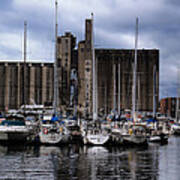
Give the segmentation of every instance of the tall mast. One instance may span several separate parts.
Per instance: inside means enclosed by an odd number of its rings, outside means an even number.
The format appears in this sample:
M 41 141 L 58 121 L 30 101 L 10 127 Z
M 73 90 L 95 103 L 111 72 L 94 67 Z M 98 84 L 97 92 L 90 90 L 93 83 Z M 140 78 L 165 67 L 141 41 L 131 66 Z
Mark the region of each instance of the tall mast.
M 54 98 L 53 102 L 54 110 L 55 115 L 57 111 L 57 97 L 58 91 L 57 87 L 58 89 L 57 82 L 58 84 L 57 79 L 57 41 L 58 25 L 57 15 L 58 11 L 58 4 L 57 0 L 55 2 L 55 52 L 54 67 Z
M 153 73 L 153 83 L 154 81 L 153 88 L 153 116 L 155 119 L 156 113 L 156 67 L 154 64 Z
M 121 102 L 120 97 L 120 91 L 121 93 L 120 88 L 121 88 L 120 83 L 120 62 L 118 65 L 118 114 L 120 114 L 120 109 L 121 111 L 120 104 L 120 100 Z
M 24 93 L 23 99 L 24 107 L 24 113 L 25 115 L 26 105 L 26 63 L 27 49 L 27 23 L 28 22 L 24 21 L 24 75 L 23 73 L 24 79 L 23 77 L 24 83 L 24 89 L 23 87 Z
M 96 105 L 97 107 L 96 101 L 96 97 L 97 99 L 96 94 L 96 62 L 95 57 L 94 42 L 93 29 L 93 25 L 94 17 L 92 12 L 91 14 L 92 25 L 91 38 L 91 44 L 92 52 L 92 56 L 93 70 L 92 68 L 93 76 L 92 78 L 93 82 L 93 89 L 92 87 L 93 91 L 93 121 L 97 120 L 97 109 Z
M 105 107 L 105 115 L 107 115 L 107 81 L 105 79 L 105 91 L 104 89 L 105 95 L 104 94 L 105 98 L 105 105 L 104 103 Z
M 140 73 L 138 76 L 138 99 L 137 106 L 137 110 L 140 110 L 140 107 L 141 103 L 140 105 L 141 100 L 140 95 L 141 95 L 140 86 Z
M 138 16 L 136 19 L 136 27 L 135 42 L 135 57 L 134 61 L 133 76 L 133 83 L 132 98 L 132 108 L 133 122 L 135 118 L 136 104 L 136 79 L 137 63 L 137 54 L 138 38 Z
M 113 109 L 116 110 L 116 65 L 114 61 L 113 68 L 113 74 L 114 78 L 113 85 L 113 107 L 114 105 Z
M 95 74 L 96 72 L 95 79 L 95 84 L 96 82 L 95 89 L 96 103 L 96 113 L 98 118 L 98 61 L 96 56 L 95 61 Z M 95 53 L 95 50 L 94 51 Z
M 178 75 L 177 82 L 178 80 L 177 85 L 177 92 L 176 105 L 176 122 L 180 121 L 179 120 L 179 104 L 180 90 L 180 71 L 178 67 L 177 74 Z

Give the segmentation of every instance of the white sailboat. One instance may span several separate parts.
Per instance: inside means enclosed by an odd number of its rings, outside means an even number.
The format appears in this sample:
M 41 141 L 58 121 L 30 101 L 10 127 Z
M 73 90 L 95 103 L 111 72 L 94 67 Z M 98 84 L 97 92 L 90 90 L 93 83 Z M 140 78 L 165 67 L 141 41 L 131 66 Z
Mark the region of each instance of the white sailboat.
M 136 18 L 136 28 L 135 45 L 135 56 L 133 72 L 133 77 L 132 100 L 132 114 L 133 122 L 128 128 L 126 132 L 122 134 L 123 138 L 123 143 L 127 144 L 138 145 L 146 145 L 147 143 L 147 139 L 144 127 L 142 126 L 138 126 L 134 125 L 136 124 L 137 117 L 136 112 L 136 86 L 137 64 L 137 55 L 138 37 L 138 18 Z
M 154 81 L 153 90 L 153 126 L 151 128 L 151 132 L 150 136 L 148 140 L 149 140 L 149 142 L 163 143 L 167 143 L 168 141 L 169 136 L 166 130 L 165 126 L 165 122 L 162 122 L 162 123 L 161 127 L 159 124 L 157 127 L 157 121 L 160 121 L 156 119 L 156 95 L 157 97 L 156 92 L 156 66 L 154 66 L 153 71 L 153 83 Z M 163 125 L 164 127 L 164 128 L 162 127 Z
M 65 127 L 64 125 L 60 125 L 59 123 L 55 123 L 51 124 L 52 123 L 48 123 L 46 124 L 41 124 L 41 128 L 39 133 L 40 143 L 45 144 L 49 144 L 53 145 L 58 144 L 67 143 L 69 139 L 69 132 Z
M 100 124 L 99 127 L 96 122 L 98 121 L 98 105 L 97 88 L 98 88 L 97 83 L 97 65 L 95 57 L 95 53 L 93 41 L 93 13 L 91 14 L 92 22 L 92 33 L 91 37 L 92 37 L 91 41 L 92 45 L 92 52 L 93 70 L 93 121 L 92 126 L 90 125 L 85 126 L 87 127 L 83 127 L 82 132 L 83 142 L 84 144 L 99 145 L 103 145 L 107 143 L 110 137 L 110 136 L 105 129 L 101 129 L 101 128 Z
M 58 97 L 58 90 L 57 71 L 57 34 L 58 30 L 57 11 L 58 5 L 57 0 L 56 0 L 55 5 L 56 12 L 55 14 L 56 18 L 55 31 L 55 53 L 54 72 L 54 95 L 53 108 L 52 112 L 50 112 L 46 114 L 44 114 L 42 122 L 41 122 L 39 135 L 40 143 L 51 144 L 56 144 L 67 143 L 69 139 L 69 132 L 63 123 L 60 123 L 58 120 L 57 113 L 57 109 L 58 101 L 57 103 Z

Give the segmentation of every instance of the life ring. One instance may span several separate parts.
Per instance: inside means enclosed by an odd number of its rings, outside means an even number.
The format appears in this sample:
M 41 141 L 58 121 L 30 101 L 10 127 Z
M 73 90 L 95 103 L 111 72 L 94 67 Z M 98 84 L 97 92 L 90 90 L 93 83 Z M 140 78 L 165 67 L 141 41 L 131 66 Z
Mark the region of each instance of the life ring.
M 44 128 L 43 131 L 44 134 L 48 134 L 48 132 L 47 128 Z

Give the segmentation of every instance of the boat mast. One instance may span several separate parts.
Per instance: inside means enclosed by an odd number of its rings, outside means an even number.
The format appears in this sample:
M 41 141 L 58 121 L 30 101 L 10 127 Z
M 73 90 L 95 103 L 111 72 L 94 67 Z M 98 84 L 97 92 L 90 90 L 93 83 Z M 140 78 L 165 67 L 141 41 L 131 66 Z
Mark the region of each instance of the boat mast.
M 157 117 L 156 116 L 156 66 L 154 66 L 153 71 L 153 83 L 154 81 L 153 88 L 153 118 Z
M 179 104 L 180 90 L 180 84 L 179 86 L 180 80 L 180 71 L 178 68 L 177 73 L 178 76 L 177 81 L 178 81 L 177 86 L 177 92 L 176 105 L 176 122 L 178 122 L 179 118 Z
M 120 115 L 121 108 L 120 105 L 120 100 L 121 102 L 120 95 L 120 91 L 121 93 L 120 88 L 121 88 L 120 83 L 120 63 L 119 61 L 118 68 L 118 114 Z
M 98 61 L 96 56 L 95 61 L 95 74 L 96 72 L 95 78 L 96 86 L 95 84 L 95 88 L 96 102 L 96 109 L 97 119 L 98 117 Z M 95 50 L 94 51 L 95 53 Z
M 113 85 L 113 100 L 114 104 L 113 102 L 114 106 L 113 109 L 116 110 L 116 65 L 114 60 L 113 69 L 113 74 L 114 78 Z
M 57 98 L 58 92 L 58 90 L 57 87 L 58 89 L 57 82 L 58 84 L 57 79 L 57 41 L 58 25 L 57 15 L 58 11 L 58 4 L 57 0 L 55 2 L 55 52 L 54 67 L 54 98 L 53 102 L 54 114 L 56 114 L 57 110 L 57 100 L 58 96 Z
M 26 64 L 27 50 L 27 23 L 28 22 L 24 21 L 24 69 L 22 70 L 24 70 L 23 74 L 24 78 L 23 77 L 24 83 L 24 89 L 23 87 L 24 93 L 23 99 L 24 109 L 24 114 L 25 116 L 26 104 Z
M 105 107 L 105 117 L 107 114 L 107 81 L 105 79 L 105 91 L 104 89 L 105 95 L 104 94 L 105 98 L 105 105 L 104 103 Z
M 138 38 L 138 16 L 136 19 L 136 27 L 135 42 L 135 57 L 134 61 L 133 76 L 133 84 L 132 99 L 132 110 L 133 122 L 135 119 L 136 103 L 136 79 L 137 63 L 137 54 Z
M 177 96 L 176 101 L 176 122 L 178 122 L 179 117 L 178 113 L 179 115 L 179 96 Z
M 138 76 L 138 98 L 137 109 L 139 112 L 141 103 L 140 94 L 141 94 L 140 89 L 140 73 Z
M 91 39 L 91 44 L 92 52 L 92 56 L 93 70 L 92 68 L 93 76 L 93 80 L 92 78 L 93 82 L 93 89 L 92 87 L 93 91 L 93 121 L 97 120 L 97 109 L 96 98 L 97 100 L 96 94 L 97 96 L 96 91 L 96 84 L 97 86 L 96 79 L 96 62 L 95 55 L 94 44 L 93 40 L 94 42 L 93 29 L 93 25 L 94 17 L 92 12 L 91 15 L 92 24 Z

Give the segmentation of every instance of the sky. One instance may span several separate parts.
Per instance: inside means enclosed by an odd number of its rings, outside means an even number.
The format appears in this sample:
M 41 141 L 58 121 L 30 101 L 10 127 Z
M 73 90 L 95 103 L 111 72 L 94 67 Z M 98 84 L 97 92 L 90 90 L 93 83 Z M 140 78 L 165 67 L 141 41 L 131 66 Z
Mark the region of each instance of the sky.
M 84 40 L 85 22 L 85 18 L 90 18 L 91 12 L 94 12 L 94 23 L 95 45 L 96 48 L 109 48 L 130 49 L 134 48 L 135 28 L 135 20 L 137 16 L 139 19 L 139 33 L 138 48 L 151 49 L 159 49 L 160 53 L 160 98 L 170 96 L 177 96 L 177 92 L 180 82 L 178 75 L 180 64 L 180 0 L 153 0 L 149 1 L 141 0 L 58 0 L 58 35 L 62 35 L 65 31 L 70 31 L 77 37 L 77 41 Z M 53 60 L 54 56 L 55 28 L 54 30 L 55 18 L 55 0 L 33 0 L 29 1 L 25 0 L 0 0 L 0 60 L 17 60 L 22 59 L 23 47 L 24 21 L 27 21 L 27 25 L 28 29 L 27 34 L 27 59 L 48 60 Z

